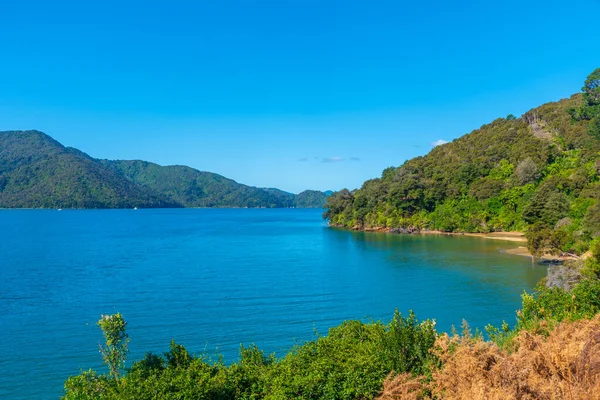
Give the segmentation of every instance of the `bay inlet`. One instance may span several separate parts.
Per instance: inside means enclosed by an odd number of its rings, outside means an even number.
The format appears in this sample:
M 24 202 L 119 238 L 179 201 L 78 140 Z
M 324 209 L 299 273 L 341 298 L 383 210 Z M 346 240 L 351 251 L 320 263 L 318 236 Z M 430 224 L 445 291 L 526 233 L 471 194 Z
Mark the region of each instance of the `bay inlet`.
M 226 362 L 235 362 L 240 343 L 257 345 L 261 349 L 283 355 L 297 342 L 307 341 L 347 319 L 390 320 L 396 307 L 404 314 L 413 309 L 419 319 L 436 318 L 438 330 L 446 331 L 466 319 L 472 327 L 482 328 L 488 323 L 499 325 L 504 320 L 513 324 L 523 290 L 531 290 L 546 273 L 544 265 L 532 267 L 530 259 L 505 253 L 520 244 L 457 236 L 396 235 L 346 231 L 327 227 L 318 209 L 142 209 L 128 210 L 0 210 L 0 351 L 0 399 L 59 398 L 65 378 L 91 368 L 104 372 L 98 352 L 101 333 L 96 323 L 101 314 L 121 312 L 127 321 L 131 339 L 129 360 L 140 360 L 148 350 L 157 353 L 166 351 L 172 338 L 197 354 L 205 352 L 212 358 L 222 353 Z

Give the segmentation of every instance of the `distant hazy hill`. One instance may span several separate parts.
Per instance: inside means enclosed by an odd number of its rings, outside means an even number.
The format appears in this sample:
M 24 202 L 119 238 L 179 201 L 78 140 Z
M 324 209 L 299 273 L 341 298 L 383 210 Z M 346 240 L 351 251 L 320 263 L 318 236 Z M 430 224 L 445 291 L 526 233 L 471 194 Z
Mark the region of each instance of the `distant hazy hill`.
M 330 191 L 324 192 L 312 190 L 307 190 L 298 194 L 295 199 L 295 206 L 298 208 L 315 208 L 322 207 L 325 203 L 327 198 L 332 192 Z
M 260 189 L 268 193 L 272 196 L 277 199 L 285 207 L 295 207 L 295 203 L 296 195 L 279 189 L 273 188 L 262 188 Z M 324 202 L 317 207 L 323 207 Z
M 146 161 L 97 160 L 76 149 L 65 147 L 44 133 L 37 131 L 0 131 L 0 208 L 103 208 L 168 207 L 295 207 L 299 198 L 302 207 L 322 207 L 325 201 L 325 194 L 317 192 L 310 197 L 311 201 L 305 200 L 304 192 L 297 196 L 277 189 L 263 189 L 243 185 L 217 174 L 199 171 L 185 166 L 161 166 Z
M 277 189 L 271 188 L 265 188 L 265 190 L 278 197 L 283 204 L 287 207 L 306 208 L 322 208 L 324 205 L 328 196 L 329 196 L 334 192 L 330 191 L 323 192 L 314 190 L 305 190 L 297 195 Z
M 146 207 L 176 207 L 178 204 L 158 194 L 133 183 L 89 156 L 75 149 L 65 147 L 50 137 L 38 131 L 9 131 L 0 133 L 0 207 L 11 208 L 107 208 Z

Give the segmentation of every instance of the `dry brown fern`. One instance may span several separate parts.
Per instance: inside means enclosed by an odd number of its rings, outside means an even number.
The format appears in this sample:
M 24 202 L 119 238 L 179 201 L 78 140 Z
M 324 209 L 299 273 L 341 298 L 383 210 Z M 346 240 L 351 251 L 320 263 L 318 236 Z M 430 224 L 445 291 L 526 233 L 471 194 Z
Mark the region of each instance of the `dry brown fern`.
M 391 376 L 386 379 L 380 399 L 385 400 L 408 399 L 425 399 L 424 393 L 429 393 L 436 399 L 503 400 L 511 399 L 526 400 L 540 399 L 547 400 L 600 400 L 600 316 L 590 320 L 559 324 L 547 337 L 523 331 L 516 339 L 517 350 L 510 354 L 500 349 L 492 343 L 477 339 L 443 336 L 438 337 L 434 351 L 443 363 L 443 367 L 433 372 L 431 382 L 424 383 L 423 377 L 414 378 L 407 374 Z

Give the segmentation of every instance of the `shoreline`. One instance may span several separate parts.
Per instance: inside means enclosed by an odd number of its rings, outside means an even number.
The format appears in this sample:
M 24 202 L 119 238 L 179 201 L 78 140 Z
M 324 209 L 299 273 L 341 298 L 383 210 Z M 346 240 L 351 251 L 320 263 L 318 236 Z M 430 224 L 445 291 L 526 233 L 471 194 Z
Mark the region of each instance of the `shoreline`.
M 464 236 L 475 237 L 492 240 L 499 240 L 517 243 L 527 243 L 524 233 L 519 231 L 501 232 L 479 233 L 447 232 L 436 230 L 420 230 L 412 232 L 392 232 L 392 228 L 370 228 L 362 229 L 358 227 L 354 227 L 349 230 L 379 233 L 418 235 L 434 235 L 457 236 Z M 580 257 L 570 256 L 561 256 L 553 255 L 549 253 L 545 253 L 541 257 L 537 257 L 535 260 L 542 263 L 549 264 L 563 263 L 568 260 L 576 260 Z M 507 254 L 531 258 L 534 258 L 525 245 L 516 248 L 504 250 Z M 343 227 L 337 227 L 343 229 Z M 329 225 L 334 227 L 334 225 Z
M 526 243 L 527 239 L 525 238 L 524 233 L 515 231 L 513 232 L 502 232 L 480 233 L 468 233 L 446 232 L 431 230 L 423 230 L 419 232 L 419 234 L 430 235 L 440 235 L 459 236 L 463 236 L 478 237 L 487 239 Z
M 357 227 L 354 227 L 350 230 L 369 232 L 383 233 L 400 234 L 427 235 L 465 236 L 478 237 L 487 239 L 526 243 L 527 239 L 525 238 L 524 233 L 516 231 L 508 232 L 475 233 L 451 232 L 447 232 L 436 230 L 420 230 L 412 232 L 391 232 L 393 228 L 371 228 L 361 229 Z M 329 225 L 334 227 L 334 225 Z

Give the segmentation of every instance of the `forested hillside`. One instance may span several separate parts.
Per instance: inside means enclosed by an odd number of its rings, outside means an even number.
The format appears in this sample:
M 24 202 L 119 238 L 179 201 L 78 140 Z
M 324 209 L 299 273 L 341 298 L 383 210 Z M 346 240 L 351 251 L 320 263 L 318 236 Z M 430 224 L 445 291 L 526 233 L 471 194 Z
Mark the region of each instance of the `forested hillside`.
M 65 147 L 53 139 L 39 131 L 10 131 L 0 133 L 0 207 L 12 208 L 99 208 L 164 207 L 175 207 L 179 205 L 167 198 L 137 185 L 104 166 L 96 160 L 75 149 Z
M 295 207 L 296 195 L 279 189 L 273 188 L 261 188 L 265 191 L 271 195 L 278 199 L 278 201 L 286 207 Z M 322 208 L 324 204 L 324 200 L 318 208 Z
M 186 207 L 262 207 L 273 208 L 290 207 L 293 202 L 289 203 L 280 197 L 265 190 L 240 184 L 232 180 L 217 174 L 201 171 L 185 166 L 162 166 L 144 161 L 102 160 L 102 162 L 133 182 L 161 194 Z M 293 200 L 294 194 L 287 193 Z
M 76 149 L 66 147 L 42 132 L 36 131 L 0 131 L 0 208 L 98 208 L 169 207 L 259 207 L 268 208 L 301 207 L 319 208 L 323 206 L 326 196 L 323 192 L 307 191 L 297 195 L 276 189 L 262 189 L 241 184 L 217 174 L 201 171 L 185 166 L 162 166 L 145 161 L 101 160 L 95 159 Z
M 328 191 L 324 192 L 312 190 L 307 190 L 298 194 L 295 199 L 295 207 L 300 208 L 321 208 L 325 204 L 327 197 L 332 193 Z
M 596 69 L 585 82 L 583 93 L 533 109 L 518 118 L 511 115 L 496 120 L 450 143 L 436 147 L 427 155 L 409 160 L 399 167 L 390 167 L 384 170 L 381 177 L 367 181 L 358 191 L 342 190 L 329 197 L 324 215 L 332 225 L 356 229 L 387 228 L 404 228 L 437 230 L 452 232 L 527 231 L 531 249 L 535 252 L 543 248 L 578 253 L 586 252 L 591 237 L 600 234 L 600 94 L 600 69 Z
M 272 188 L 265 188 L 265 190 L 278 197 L 285 207 L 306 208 L 323 208 L 327 198 L 333 192 L 329 191 L 324 192 L 313 190 L 305 190 L 297 195 Z

